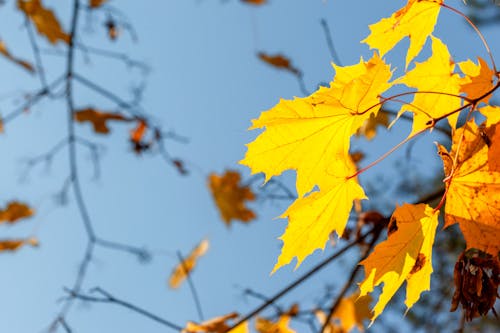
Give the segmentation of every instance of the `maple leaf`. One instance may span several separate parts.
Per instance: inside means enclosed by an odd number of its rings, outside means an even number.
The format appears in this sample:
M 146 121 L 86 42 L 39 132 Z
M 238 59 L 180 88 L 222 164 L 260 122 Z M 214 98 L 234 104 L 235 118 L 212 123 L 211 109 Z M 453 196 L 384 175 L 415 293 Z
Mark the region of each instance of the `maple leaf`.
M 40 0 L 17 0 L 17 6 L 33 23 L 39 33 L 44 36 L 53 44 L 55 44 L 59 41 L 69 43 L 70 37 L 66 32 L 64 32 L 59 22 L 54 14 L 51 10 L 45 8 Z
M 494 78 L 496 74 L 494 70 L 490 69 L 485 60 L 478 56 L 478 63 L 477 65 L 470 59 L 464 62 L 458 63 L 460 69 L 466 76 L 461 79 L 461 86 L 460 91 L 466 93 L 467 97 L 471 99 L 475 99 L 480 97 L 489 91 L 494 87 Z M 488 103 L 491 97 L 491 94 L 478 101 L 481 102 Z
M 288 71 L 296 75 L 300 75 L 300 71 L 298 69 L 291 65 L 291 61 L 286 57 L 285 56 L 280 54 L 272 55 L 267 54 L 263 52 L 259 52 L 257 55 L 262 61 L 270 65 L 279 69 L 283 69 Z
M 13 224 L 19 220 L 30 217 L 34 214 L 34 210 L 26 204 L 15 201 L 8 202 L 6 209 L 0 210 L 0 224 L 4 222 L 8 223 Z
M 477 109 L 479 110 L 478 111 L 486 117 L 486 121 L 484 125 L 487 127 L 489 127 L 495 124 L 500 122 L 500 107 L 488 105 Z
M 408 0 L 406 6 L 393 13 L 391 17 L 382 19 L 378 22 L 369 26 L 371 32 L 369 36 L 361 42 L 368 44 L 372 48 L 378 49 L 382 57 L 404 38 L 409 36 L 410 40 L 410 45 L 406 57 L 406 68 L 413 59 L 419 54 L 425 43 L 429 35 L 433 32 L 439 13 L 442 0 Z
M 376 53 L 369 61 L 361 61 L 355 65 L 343 67 L 334 65 L 336 75 L 329 87 L 323 87 L 307 98 L 296 98 L 292 101 L 282 100 L 272 109 L 262 113 L 259 119 L 255 119 L 250 129 L 265 128 L 265 131 L 258 136 L 255 141 L 247 145 L 248 149 L 244 159 L 240 163 L 249 166 L 253 173 L 264 172 L 267 181 L 273 176 L 280 175 L 283 171 L 292 169 L 297 171 L 297 193 L 302 197 L 316 185 L 321 187 L 322 181 L 330 175 L 328 169 L 334 160 L 348 158 L 349 142 L 351 137 L 373 113 L 377 114 L 380 94 L 392 85 L 388 82 L 392 74 L 389 66 L 384 63 Z
M 26 239 L 16 239 L 0 240 L 0 252 L 5 251 L 15 251 L 19 249 L 25 245 L 30 245 L 34 247 L 38 246 L 39 244 L 37 239 L 35 238 L 30 238 Z
M 472 119 L 465 125 L 454 132 L 451 151 L 447 152 L 443 146 L 438 145 L 438 151 L 443 161 L 446 179 L 445 228 L 458 222 L 467 244 L 467 249 L 475 248 L 497 257 L 500 250 L 499 236 L 500 232 L 500 170 L 492 170 L 489 161 L 489 151 L 488 142 L 492 142 L 490 138 L 492 134 L 498 132 L 499 124 L 488 127 L 483 133 Z M 494 145 L 498 145 L 497 139 Z
M 131 120 L 118 113 L 101 112 L 92 108 L 85 108 L 87 109 L 75 110 L 74 117 L 77 122 L 88 122 L 92 123 L 95 132 L 102 134 L 109 134 L 110 130 L 107 125 L 107 121 L 123 121 L 127 122 Z
M 295 331 L 289 327 L 290 316 L 286 315 L 281 315 L 275 323 L 267 319 L 258 317 L 255 322 L 255 328 L 258 333 L 295 333 Z
M 194 268 L 199 258 L 204 255 L 208 251 L 209 245 L 209 241 L 206 239 L 204 239 L 195 247 L 187 257 L 174 268 L 170 276 L 169 281 L 169 286 L 174 289 L 179 288 L 181 284 L 188 276 Z
M 109 0 L 89 0 L 89 6 L 92 10 L 93 9 L 97 8 L 103 5 L 104 3 L 108 1 Z
M 244 222 L 248 222 L 256 218 L 256 214 L 245 206 L 245 202 L 255 200 L 255 195 L 248 186 L 244 186 L 240 185 L 241 177 L 237 171 L 227 170 L 222 176 L 212 173 L 209 176 L 208 181 L 208 185 L 223 220 L 227 226 L 231 226 L 231 219 L 240 220 Z
M 0 54 L 4 55 L 6 58 L 21 66 L 28 71 L 32 73 L 36 72 L 32 64 L 24 60 L 19 59 L 15 57 L 9 52 L 5 43 L 3 40 L 0 40 Z
M 380 315 L 389 301 L 406 279 L 406 297 L 405 304 L 409 310 L 419 298 L 422 291 L 430 290 L 430 276 L 432 272 L 432 247 L 438 222 L 439 211 L 434 211 L 430 206 L 423 204 L 412 205 L 405 204 L 395 209 L 388 227 L 389 231 L 387 240 L 377 245 L 369 257 L 361 262 L 365 270 L 365 279 L 360 285 L 360 295 L 364 296 L 373 291 L 374 287 L 383 283 L 384 285 L 378 301 L 373 310 L 372 322 Z
M 355 328 L 360 332 L 364 332 L 363 320 L 371 318 L 370 308 L 370 304 L 372 300 L 371 296 L 367 295 L 365 296 L 359 297 L 359 293 L 355 293 L 347 297 L 341 299 L 337 308 L 332 315 L 332 317 L 340 321 L 340 325 L 341 329 L 345 332 L 349 332 Z
M 402 83 L 410 87 L 417 88 L 420 93 L 415 94 L 413 101 L 402 107 L 401 111 L 410 111 L 414 113 L 412 134 L 428 127 L 428 122 L 433 119 L 445 115 L 461 106 L 461 99 L 457 97 L 460 93 L 460 77 L 453 73 L 455 66 L 451 59 L 449 52 L 446 46 L 442 41 L 435 37 L 431 36 L 432 42 L 432 54 L 426 61 L 416 64 L 415 68 L 396 81 Z M 457 113 L 448 117 L 451 128 L 455 128 L 458 117 Z
M 199 324 L 192 322 L 188 322 L 186 326 L 182 331 L 182 333 L 197 333 L 201 332 L 214 333 L 248 333 L 248 323 L 243 323 L 239 325 L 233 329 L 229 330 L 231 326 L 225 322 L 235 319 L 240 315 L 234 312 L 223 316 L 213 318 L 204 322 Z
M 334 231 L 339 235 L 343 234 L 354 201 L 366 198 L 363 190 L 355 178 L 346 178 L 355 173 L 356 168 L 352 161 L 349 163 L 339 160 L 333 162 L 331 172 L 338 176 L 330 176 L 328 184 L 306 197 L 298 199 L 282 214 L 282 218 L 288 217 L 289 222 L 284 234 L 279 238 L 284 242 L 280 255 L 272 272 L 289 263 L 296 257 L 297 261 L 296 268 L 301 264 L 303 260 L 317 249 L 324 249 L 330 235 Z

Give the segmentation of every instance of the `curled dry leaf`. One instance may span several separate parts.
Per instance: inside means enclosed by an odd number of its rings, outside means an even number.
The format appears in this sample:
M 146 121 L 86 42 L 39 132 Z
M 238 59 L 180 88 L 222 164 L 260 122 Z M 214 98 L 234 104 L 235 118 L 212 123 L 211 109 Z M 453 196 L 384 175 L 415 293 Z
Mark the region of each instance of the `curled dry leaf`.
M 69 43 L 70 37 L 62 28 L 58 20 L 52 11 L 44 7 L 41 0 L 18 0 L 17 3 L 18 8 L 30 19 L 35 26 L 39 34 L 45 36 L 53 45 L 60 41 L 67 43 Z
M 36 72 L 32 64 L 24 60 L 14 57 L 9 51 L 4 41 L 0 39 L 0 54 L 1 54 L 11 61 L 19 65 L 28 71 L 32 73 Z
M 281 315 L 277 321 L 273 322 L 269 320 L 264 318 L 258 317 L 255 322 L 255 328 L 258 333 L 293 333 L 297 332 L 289 327 L 290 315 Z
M 34 210 L 27 205 L 27 204 L 15 201 L 8 202 L 6 209 L 0 210 L 0 223 L 8 223 L 13 224 L 22 219 L 30 217 L 34 214 Z
M 0 252 L 5 251 L 15 251 L 19 249 L 25 245 L 30 245 L 34 247 L 38 246 L 39 244 L 37 239 L 35 238 L 30 238 L 26 239 L 16 239 L 0 240 Z
M 127 122 L 131 120 L 119 113 L 102 112 L 97 110 L 93 108 L 85 108 L 87 109 L 75 110 L 74 117 L 77 122 L 88 122 L 92 123 L 95 132 L 102 134 L 109 134 L 110 130 L 107 124 L 107 121 L 118 121 Z
M 262 61 L 276 68 L 286 70 L 296 75 L 300 75 L 300 71 L 296 68 L 291 65 L 291 61 L 286 57 L 285 56 L 280 54 L 272 55 L 267 54 L 263 52 L 259 52 L 257 55 Z
M 169 286 L 174 289 L 179 288 L 182 283 L 188 276 L 195 267 L 197 262 L 199 258 L 205 254 L 208 250 L 209 246 L 209 241 L 206 239 L 204 239 L 196 246 L 186 258 L 175 267 L 169 279 Z
M 208 184 L 216 204 L 223 220 L 228 226 L 231 224 L 231 219 L 240 220 L 244 222 L 248 222 L 256 218 L 256 214 L 245 206 L 246 201 L 251 201 L 255 200 L 255 195 L 248 186 L 242 186 L 240 183 L 241 177 L 239 173 L 235 171 L 228 170 L 221 176 L 213 173 L 209 175 Z

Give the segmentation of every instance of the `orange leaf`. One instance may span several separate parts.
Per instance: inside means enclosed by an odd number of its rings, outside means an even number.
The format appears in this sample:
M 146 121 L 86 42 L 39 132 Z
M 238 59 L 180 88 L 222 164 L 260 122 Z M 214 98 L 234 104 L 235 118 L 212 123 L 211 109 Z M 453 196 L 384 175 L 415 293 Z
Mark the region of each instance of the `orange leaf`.
M 442 146 L 438 145 L 438 151 L 443 161 L 447 188 L 445 212 L 445 227 L 458 223 L 466 241 L 467 249 L 475 248 L 497 257 L 500 250 L 500 171 L 491 169 L 489 161 L 489 149 L 488 145 L 499 124 L 489 127 L 485 130 L 481 129 L 471 120 L 453 134 L 453 141 L 450 153 Z
M 196 266 L 197 260 L 207 252 L 209 247 L 209 244 L 208 240 L 204 239 L 194 248 L 187 258 L 186 258 L 174 268 L 169 280 L 169 286 L 174 289 L 178 288 L 181 284 L 187 277 L 194 268 Z
M 13 201 L 8 203 L 7 207 L 3 210 L 0 210 L 0 224 L 6 222 L 12 224 L 23 218 L 31 217 L 34 213 L 33 209 L 31 209 L 28 205 L 15 201 Z
M 15 251 L 25 245 L 30 245 L 34 247 L 39 245 L 37 244 L 39 244 L 36 238 L 30 238 L 26 239 L 18 239 L 0 240 L 0 252 L 5 251 Z
M 349 332 L 355 328 L 362 333 L 364 331 L 363 324 L 363 320 L 371 318 L 370 304 L 372 300 L 370 295 L 359 297 L 359 293 L 355 293 L 347 297 L 342 298 L 337 308 L 331 317 L 340 321 L 340 326 L 343 332 Z
M 294 333 L 296 332 L 289 327 L 290 316 L 286 315 L 283 315 L 275 322 L 262 318 L 257 318 L 255 324 L 255 328 L 257 332 L 262 333 Z
M 251 201 L 255 200 L 255 195 L 248 186 L 242 186 L 240 183 L 240 174 L 235 171 L 228 170 L 221 176 L 217 175 L 213 173 L 209 175 L 209 186 L 216 204 L 219 209 L 221 216 L 225 223 L 229 226 L 232 219 L 248 222 L 255 218 L 256 216 L 254 212 L 245 206 L 245 201 Z
M 143 138 L 146 131 L 148 127 L 146 121 L 142 119 L 140 119 L 137 124 L 136 128 L 135 129 L 131 131 L 130 136 L 131 141 L 136 143 L 140 142 Z
M 44 36 L 53 44 L 55 44 L 59 41 L 69 43 L 70 37 L 66 32 L 64 32 L 58 20 L 52 11 L 43 7 L 41 0 L 18 0 L 17 3 L 18 8 L 32 21 L 39 33 Z
M 4 55 L 6 58 L 21 66 L 28 71 L 32 73 L 36 72 L 35 71 L 34 67 L 28 62 L 15 57 L 9 52 L 4 41 L 0 40 L 0 54 Z
M 256 6 L 258 5 L 262 5 L 267 3 L 267 0 L 240 0 L 243 2 L 249 4 L 256 5 Z
M 469 60 L 458 64 L 461 70 L 466 76 L 461 79 L 461 86 L 460 91 L 466 93 L 468 98 L 475 99 L 480 97 L 494 87 L 494 78 L 496 75 L 494 70 L 490 69 L 487 63 L 479 56 L 477 66 L 473 61 Z M 488 103 L 492 95 L 489 95 L 480 100 L 481 102 Z
M 87 109 L 78 110 L 74 112 L 74 117 L 77 122 L 91 122 L 94 128 L 94 131 L 98 133 L 105 134 L 109 133 L 110 131 L 107 125 L 107 121 L 111 120 L 116 121 L 129 121 L 131 120 L 118 113 L 111 113 L 98 111 L 92 108 L 85 108 Z
M 188 322 L 186 326 L 182 331 L 182 333 L 197 333 L 201 332 L 212 333 L 225 333 L 231 326 L 226 323 L 226 321 L 237 318 L 238 314 L 233 312 L 229 314 L 211 319 L 200 324 L 192 322 Z M 235 329 L 229 332 L 245 332 L 237 329 L 240 327 L 246 327 L 242 324 Z
M 89 0 L 89 7 L 93 9 L 99 7 L 104 4 L 104 3 L 108 1 L 109 0 Z
M 287 70 L 291 72 L 296 75 L 300 74 L 300 71 L 296 68 L 291 65 L 291 61 L 286 57 L 280 54 L 272 55 L 267 54 L 260 51 L 257 55 L 262 61 L 270 65 L 279 69 L 282 69 Z

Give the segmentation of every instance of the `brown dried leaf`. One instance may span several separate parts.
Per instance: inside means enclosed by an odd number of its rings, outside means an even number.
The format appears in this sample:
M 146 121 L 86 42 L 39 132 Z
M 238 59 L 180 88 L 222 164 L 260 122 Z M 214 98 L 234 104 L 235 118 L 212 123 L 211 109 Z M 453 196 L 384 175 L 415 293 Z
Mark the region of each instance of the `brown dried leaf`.
M 270 55 L 263 52 L 259 52 L 257 55 L 262 61 L 274 67 L 279 69 L 283 69 L 291 72 L 296 75 L 300 74 L 300 71 L 296 68 L 291 65 L 291 61 L 285 56 L 281 54 Z
M 225 333 L 231 326 L 226 323 L 226 321 L 237 318 L 238 314 L 234 312 L 229 314 L 211 319 L 200 324 L 192 322 L 188 322 L 185 327 L 182 331 L 182 333 L 198 333 L 202 332 L 211 333 Z
M 221 176 L 217 175 L 213 173 L 209 175 L 209 186 L 216 204 L 219 209 L 221 216 L 225 223 L 229 226 L 232 219 L 240 220 L 244 222 L 248 222 L 256 217 L 255 213 L 251 210 L 245 207 L 245 201 L 250 201 L 255 200 L 255 195 L 248 186 L 242 186 L 240 183 L 240 174 L 235 171 L 228 170 Z
M 0 40 L 0 54 L 4 55 L 6 58 L 15 63 L 21 66 L 28 71 L 32 73 L 36 72 L 33 66 L 33 65 L 26 61 L 15 57 L 9 52 L 4 41 Z
M 102 112 L 96 110 L 92 108 L 88 108 L 84 109 L 78 110 L 74 112 L 74 117 L 77 122 L 88 122 L 92 123 L 95 132 L 103 134 L 109 134 L 110 130 L 107 125 L 107 121 L 111 120 L 114 121 L 125 121 L 127 122 L 131 120 L 118 113 Z
M 21 219 L 30 217 L 34 214 L 34 210 L 26 204 L 15 201 L 8 202 L 6 209 L 0 210 L 0 224 L 5 222 L 6 223 L 14 224 L 16 222 Z
M 0 240 L 0 252 L 5 251 L 15 251 L 24 246 L 25 245 L 30 245 L 34 247 L 38 246 L 39 244 L 37 239 L 35 238 L 30 238 L 26 239 L 14 239 Z
M 256 6 L 258 5 L 262 5 L 267 3 L 267 0 L 240 0 L 243 2 L 249 4 L 256 5 Z
M 89 7 L 93 9 L 97 8 L 104 4 L 104 3 L 108 1 L 109 0 L 89 0 Z
M 181 284 L 187 277 L 196 265 L 198 259 L 206 253 L 209 247 L 209 241 L 206 239 L 204 239 L 194 248 L 187 258 L 186 258 L 180 263 L 175 267 L 169 279 L 169 286 L 174 289 L 179 288 Z
M 59 22 L 53 12 L 43 6 L 41 0 L 18 0 L 17 3 L 18 8 L 33 22 L 39 34 L 45 36 L 52 44 L 56 44 L 59 41 L 69 43 L 70 37 L 66 32 L 64 32 Z

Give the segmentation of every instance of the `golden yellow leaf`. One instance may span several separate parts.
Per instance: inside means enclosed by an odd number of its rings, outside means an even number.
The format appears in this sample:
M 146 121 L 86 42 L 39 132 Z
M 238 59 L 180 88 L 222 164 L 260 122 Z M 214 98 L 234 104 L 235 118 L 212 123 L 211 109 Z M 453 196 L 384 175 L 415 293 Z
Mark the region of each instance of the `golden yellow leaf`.
M 174 268 L 170 276 L 169 281 L 169 286 L 174 289 L 179 288 L 181 284 L 188 276 L 194 268 L 199 258 L 205 254 L 208 250 L 209 246 L 209 241 L 206 239 L 204 239 L 196 246 L 186 258 Z
M 490 136 L 497 131 L 498 124 L 490 127 L 483 131 L 471 120 L 453 133 L 453 142 L 449 154 L 444 147 L 438 146 L 440 154 L 443 160 L 446 178 L 446 184 L 445 227 L 458 222 L 468 248 L 475 248 L 497 257 L 500 250 L 500 171 L 490 169 L 488 153 L 489 149 L 487 140 L 491 142 Z
M 471 99 L 475 99 L 480 97 L 489 91 L 494 87 L 494 79 L 496 75 L 494 70 L 490 69 L 485 60 L 478 56 L 478 63 L 477 65 L 470 59 L 464 62 L 458 64 L 461 70 L 466 76 L 461 79 L 461 87 L 460 91 L 466 93 L 467 97 Z M 489 95 L 480 100 L 480 102 L 488 103 L 492 95 Z
M 77 122 L 88 122 L 92 123 L 95 132 L 102 134 L 107 134 L 111 131 L 107 125 L 107 121 L 129 121 L 131 120 L 118 113 L 102 112 L 97 110 L 93 108 L 87 108 L 85 109 L 78 110 L 74 112 L 74 117 Z
M 24 60 L 22 60 L 13 56 L 8 50 L 4 41 L 0 40 L 0 54 L 4 55 L 6 58 L 21 66 L 28 71 L 32 73 L 36 72 L 32 64 Z
M 182 331 L 182 333 L 198 333 L 202 332 L 211 333 L 224 333 L 232 326 L 226 323 L 229 319 L 230 320 L 237 318 L 238 314 L 233 312 L 229 314 L 211 319 L 199 324 L 192 322 L 188 322 L 186 326 Z M 247 325 L 240 325 L 229 332 L 236 333 L 245 332 L 244 328 Z M 238 327 L 243 326 L 243 329 Z
M 213 173 L 209 175 L 209 187 L 214 198 L 216 204 L 225 223 L 229 226 L 232 219 L 240 220 L 244 222 L 248 222 L 256 218 L 256 214 L 245 206 L 245 202 L 255 200 L 255 195 L 248 186 L 242 186 L 240 183 L 241 178 L 239 172 L 228 170 L 221 176 L 217 175 Z
M 274 67 L 281 69 L 287 70 L 297 75 L 301 72 L 298 69 L 291 65 L 291 61 L 286 57 L 285 56 L 280 54 L 272 55 L 267 54 L 263 52 L 259 52 L 257 55 L 262 61 Z
M 89 0 L 89 7 L 93 9 L 96 8 L 97 8 L 104 4 L 104 3 L 108 1 L 109 0 Z
M 30 245 L 34 247 L 38 246 L 39 244 L 37 239 L 35 238 L 29 238 L 27 239 L 16 239 L 0 240 L 0 252 L 5 251 L 15 251 L 25 245 Z
M 424 204 L 413 205 L 405 203 L 394 211 L 389 227 L 390 233 L 387 240 L 377 245 L 369 257 L 361 262 L 365 270 L 365 279 L 360 285 L 360 295 L 364 296 L 373 291 L 374 287 L 383 283 L 384 285 L 378 301 L 373 310 L 372 322 L 381 314 L 387 304 L 406 279 L 406 298 L 405 303 L 408 309 L 419 299 L 421 292 L 430 289 L 430 276 L 432 272 L 432 247 L 438 222 L 439 211 L 434 211 L 432 207 Z
M 286 315 L 282 315 L 275 323 L 267 319 L 260 317 L 256 318 L 255 324 L 255 328 L 258 333 L 295 333 L 295 331 L 289 327 L 290 316 Z
M 34 210 L 27 205 L 27 204 L 15 201 L 8 202 L 6 209 L 0 210 L 0 224 L 5 222 L 12 224 L 18 221 L 18 220 L 30 217 L 34 214 Z
M 356 328 L 360 332 L 364 332 L 363 320 L 371 318 L 370 304 L 372 300 L 371 296 L 368 295 L 359 297 L 359 293 L 355 293 L 347 297 L 342 298 L 337 308 L 331 318 L 336 319 L 340 322 L 340 326 L 343 332 L 348 332 Z
M 64 32 L 58 20 L 52 11 L 44 7 L 41 0 L 18 0 L 17 3 L 18 8 L 32 21 L 39 33 L 44 36 L 53 44 L 55 44 L 59 41 L 69 43 L 70 37 L 66 32 Z
M 350 138 L 372 114 L 376 114 L 379 108 L 380 95 L 392 85 L 388 82 L 392 74 L 389 66 L 383 62 L 378 55 L 374 54 L 373 58 L 366 62 L 362 60 L 357 65 L 342 67 L 334 65 L 337 74 L 329 87 L 323 87 L 307 98 L 296 98 L 292 101 L 282 100 L 272 109 L 262 113 L 259 119 L 253 120 L 253 126 L 249 129 L 265 128 L 264 132 L 259 135 L 254 142 L 250 143 L 245 157 L 240 163 L 249 166 L 253 173 L 265 172 L 266 181 L 286 170 L 297 170 L 297 193 L 302 197 L 316 185 L 322 187 L 323 180 L 331 174 L 329 168 L 335 160 L 347 158 L 349 149 Z
M 303 260 L 317 249 L 324 249 L 331 233 L 335 231 L 339 235 L 343 234 L 349 215 L 353 205 L 353 201 L 366 198 L 363 190 L 355 178 L 345 178 L 356 172 L 356 167 L 352 162 L 348 164 L 341 159 L 332 162 L 331 169 L 332 176 L 328 178 L 329 183 L 324 182 L 325 186 L 306 197 L 297 199 L 280 217 L 288 217 L 289 222 L 284 234 L 280 238 L 283 242 L 281 253 L 274 268 L 273 272 L 292 261 L 295 256 L 297 260 L 296 268 L 301 264 Z
M 486 117 L 485 127 L 489 127 L 500 122 L 500 107 L 488 105 L 477 109 L 479 110 L 478 111 Z
M 423 47 L 429 35 L 433 32 L 439 13 L 442 0 L 408 0 L 406 6 L 393 13 L 391 17 L 382 19 L 378 22 L 369 26 L 371 33 L 363 42 L 367 44 L 372 48 L 378 49 L 382 57 L 404 38 L 409 36 L 410 40 L 410 45 L 406 57 L 406 69 L 409 64 L 419 53 Z
M 404 75 L 402 78 L 398 79 L 398 83 L 403 83 L 410 87 L 417 88 L 420 93 L 416 93 L 412 102 L 402 107 L 401 111 L 410 111 L 414 113 L 412 134 L 427 127 L 430 120 L 445 115 L 461 106 L 461 99 L 457 97 L 460 93 L 460 79 L 458 75 L 453 73 L 455 67 L 448 50 L 446 46 L 442 41 L 435 37 L 431 37 L 432 41 L 432 55 L 426 61 L 416 64 L 415 68 Z M 458 117 L 456 113 L 448 117 L 451 128 L 455 128 Z

